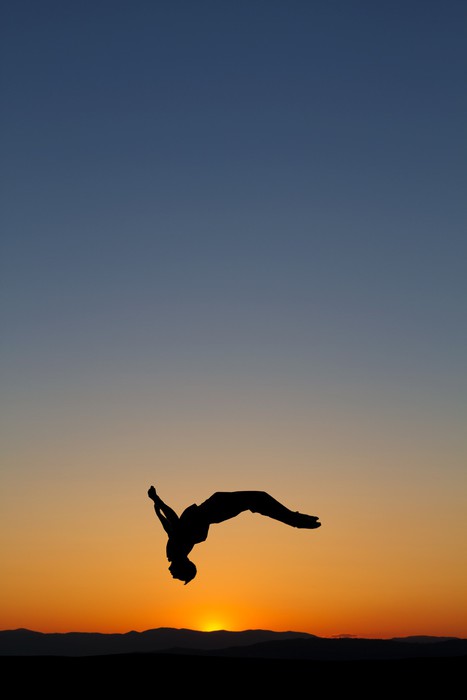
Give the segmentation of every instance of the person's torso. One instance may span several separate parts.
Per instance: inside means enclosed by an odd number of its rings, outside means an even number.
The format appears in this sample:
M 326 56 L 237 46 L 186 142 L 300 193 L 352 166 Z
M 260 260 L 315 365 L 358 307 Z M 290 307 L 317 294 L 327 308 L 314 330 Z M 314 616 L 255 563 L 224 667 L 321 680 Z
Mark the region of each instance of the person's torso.
M 179 520 L 179 524 L 180 536 L 182 540 L 193 543 L 193 545 L 204 541 L 207 539 L 209 528 L 209 524 L 202 519 L 199 514 L 199 509 L 197 505 L 193 504 L 184 510 Z
M 202 518 L 200 518 L 199 514 L 198 505 L 194 504 L 184 510 L 178 521 L 176 531 L 169 538 L 166 549 L 168 561 L 172 561 L 179 556 L 187 556 L 195 544 L 201 543 L 207 539 L 209 528 L 209 523 L 204 522 Z

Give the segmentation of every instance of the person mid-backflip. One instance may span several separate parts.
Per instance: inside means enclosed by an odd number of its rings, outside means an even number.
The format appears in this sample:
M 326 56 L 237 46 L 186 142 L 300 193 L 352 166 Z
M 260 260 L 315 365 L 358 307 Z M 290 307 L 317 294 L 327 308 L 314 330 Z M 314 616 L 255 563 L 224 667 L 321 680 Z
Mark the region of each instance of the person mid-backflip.
M 173 578 L 181 580 L 186 584 L 193 580 L 197 573 L 196 565 L 187 557 L 195 545 L 206 540 L 210 525 L 222 522 L 235 517 L 245 511 L 261 514 L 296 528 L 315 529 L 320 527 L 319 517 L 305 514 L 290 510 L 264 491 L 250 491 L 216 492 L 200 505 L 194 504 L 187 507 L 179 517 L 173 509 L 163 502 L 152 485 L 148 491 L 148 496 L 154 503 L 154 509 L 168 537 L 166 549 L 167 558 L 170 563 L 169 570 Z

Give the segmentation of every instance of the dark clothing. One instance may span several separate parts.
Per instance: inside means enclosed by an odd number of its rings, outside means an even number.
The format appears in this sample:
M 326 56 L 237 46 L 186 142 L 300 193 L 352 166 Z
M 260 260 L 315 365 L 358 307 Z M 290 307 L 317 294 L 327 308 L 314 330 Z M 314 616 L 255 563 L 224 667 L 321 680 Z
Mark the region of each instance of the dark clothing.
M 203 518 L 198 505 L 194 504 L 185 509 L 179 519 L 176 529 L 169 537 L 166 548 L 167 557 L 169 561 L 173 561 L 181 553 L 187 556 L 194 546 L 194 545 L 205 541 L 208 535 L 209 527 L 210 523 Z
M 172 561 L 178 557 L 188 555 L 195 545 L 206 540 L 208 535 L 210 525 L 222 522 L 235 517 L 245 511 L 251 511 L 274 519 L 293 527 L 312 529 L 319 527 L 318 518 L 289 510 L 266 492 L 260 491 L 237 491 L 233 492 L 217 492 L 199 505 L 194 504 L 186 508 L 176 522 L 171 524 L 166 550 L 168 560 Z

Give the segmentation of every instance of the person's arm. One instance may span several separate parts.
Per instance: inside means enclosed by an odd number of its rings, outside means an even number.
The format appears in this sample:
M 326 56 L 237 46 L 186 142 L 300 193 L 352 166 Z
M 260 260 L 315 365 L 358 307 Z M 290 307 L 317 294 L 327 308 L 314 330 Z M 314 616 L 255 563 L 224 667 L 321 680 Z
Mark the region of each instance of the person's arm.
M 148 492 L 148 495 L 154 503 L 154 509 L 164 529 L 169 537 L 173 534 L 174 530 L 178 524 L 179 518 L 175 511 L 162 501 L 162 500 L 156 493 L 154 486 L 151 486 Z

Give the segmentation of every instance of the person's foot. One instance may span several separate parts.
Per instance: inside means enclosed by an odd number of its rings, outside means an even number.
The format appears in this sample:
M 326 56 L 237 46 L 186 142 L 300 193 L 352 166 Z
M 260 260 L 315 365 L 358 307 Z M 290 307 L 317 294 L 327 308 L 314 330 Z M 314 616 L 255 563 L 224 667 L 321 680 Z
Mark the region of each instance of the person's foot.
M 152 485 L 148 491 L 148 494 L 149 498 L 155 502 L 158 497 L 155 489 Z
M 322 525 L 319 521 L 319 517 L 304 514 L 297 512 L 296 517 L 295 527 L 303 529 L 316 529 Z

